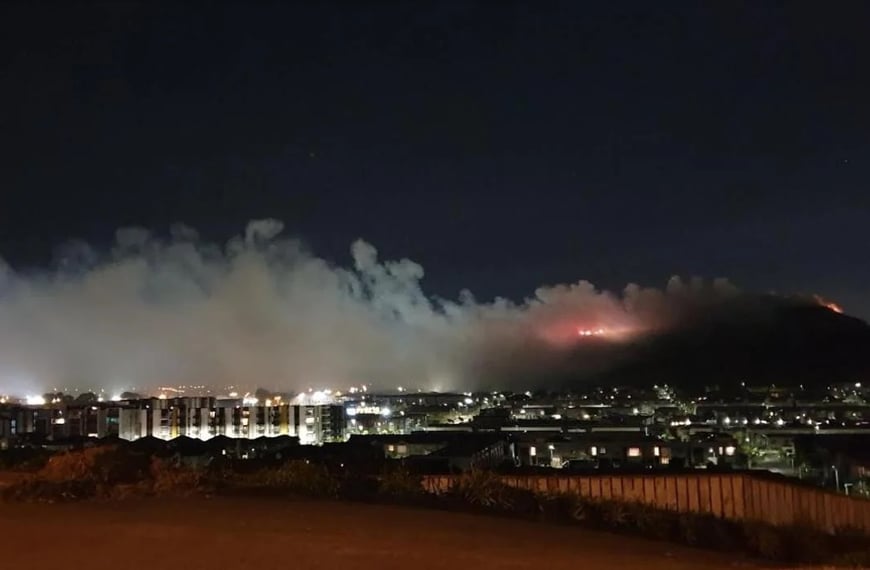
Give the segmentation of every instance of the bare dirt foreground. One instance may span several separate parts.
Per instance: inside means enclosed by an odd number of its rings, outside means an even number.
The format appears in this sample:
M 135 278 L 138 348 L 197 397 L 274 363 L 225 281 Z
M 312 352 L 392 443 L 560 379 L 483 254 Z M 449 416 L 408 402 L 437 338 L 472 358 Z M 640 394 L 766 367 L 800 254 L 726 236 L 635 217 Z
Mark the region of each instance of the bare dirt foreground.
M 159 501 L 106 504 L 28 505 L 0 504 L 0 565 L 4 568 L 87 568 L 91 570 L 135 570 L 162 567 L 196 570 L 248 569 L 292 566 L 304 569 L 359 569 L 528 568 L 603 570 L 632 569 L 655 570 L 753 568 L 752 564 L 711 553 L 666 544 L 570 528 L 480 516 L 382 506 L 323 502 L 224 498 L 207 500 Z

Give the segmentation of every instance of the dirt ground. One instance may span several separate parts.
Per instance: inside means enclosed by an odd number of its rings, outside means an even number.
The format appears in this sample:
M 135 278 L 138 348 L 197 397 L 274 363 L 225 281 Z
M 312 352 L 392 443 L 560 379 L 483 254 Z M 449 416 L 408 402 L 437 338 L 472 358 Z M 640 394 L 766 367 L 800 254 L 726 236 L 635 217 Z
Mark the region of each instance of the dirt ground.
M 93 570 L 180 568 L 187 570 L 210 570 L 266 568 L 416 570 L 452 568 L 520 568 L 606 570 L 640 569 L 647 570 L 714 570 L 739 567 L 754 568 L 746 562 L 711 553 L 681 548 L 673 545 L 565 527 L 489 517 L 394 507 L 328 502 L 224 498 L 96 504 L 28 505 L 0 504 L 0 556 L 3 568 L 86 568 Z

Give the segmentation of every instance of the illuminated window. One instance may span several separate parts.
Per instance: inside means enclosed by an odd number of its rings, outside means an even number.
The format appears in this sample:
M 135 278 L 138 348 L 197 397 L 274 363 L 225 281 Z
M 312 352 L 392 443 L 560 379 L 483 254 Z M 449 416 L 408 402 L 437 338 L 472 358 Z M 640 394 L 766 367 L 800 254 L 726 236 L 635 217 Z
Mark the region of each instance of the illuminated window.
M 661 450 L 659 446 L 654 446 L 653 451 L 653 453 L 655 457 L 659 457 L 661 454 Z
M 638 447 L 630 447 L 628 450 L 628 457 L 637 458 L 637 457 L 641 457 L 641 449 Z
M 596 457 L 598 453 L 598 449 L 596 446 L 592 446 L 590 449 L 590 455 L 594 457 L 595 455 Z
M 735 454 L 736 448 L 733 446 L 729 446 L 725 447 L 725 454 L 728 456 L 732 456 Z
M 603 455 L 606 454 L 606 448 L 603 446 L 601 446 L 598 451 L 599 453 L 599 454 Z
M 536 451 L 537 451 L 535 446 L 531 446 L 529 450 L 529 453 L 531 457 L 535 457 L 536 455 Z

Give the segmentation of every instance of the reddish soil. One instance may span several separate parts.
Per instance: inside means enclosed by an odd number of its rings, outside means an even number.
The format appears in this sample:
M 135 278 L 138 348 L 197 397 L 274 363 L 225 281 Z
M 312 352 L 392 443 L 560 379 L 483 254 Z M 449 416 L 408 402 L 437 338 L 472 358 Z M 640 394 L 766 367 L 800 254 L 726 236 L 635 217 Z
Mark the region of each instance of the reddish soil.
M 187 570 L 241 570 L 265 568 L 416 570 L 452 568 L 518 568 L 606 570 L 714 570 L 754 566 L 740 559 L 639 539 L 546 524 L 462 514 L 371 505 L 307 501 L 223 498 L 95 504 L 35 505 L 0 504 L 0 556 L 3 568 L 86 568 L 93 570 L 180 568 Z

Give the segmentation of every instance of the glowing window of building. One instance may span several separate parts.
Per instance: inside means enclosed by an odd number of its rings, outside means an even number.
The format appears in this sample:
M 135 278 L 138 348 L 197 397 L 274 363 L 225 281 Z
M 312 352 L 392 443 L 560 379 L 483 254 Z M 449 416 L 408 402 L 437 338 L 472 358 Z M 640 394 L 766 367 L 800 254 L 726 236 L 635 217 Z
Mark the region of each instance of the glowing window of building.
M 595 455 L 596 457 L 598 453 L 598 449 L 596 446 L 592 446 L 590 449 L 590 455 L 594 457 Z
M 653 451 L 653 453 L 655 457 L 659 457 L 661 454 L 661 448 L 658 446 L 654 446 Z
M 630 447 L 628 450 L 628 457 L 637 458 L 637 457 L 641 457 L 641 449 L 638 447 Z
M 529 453 L 531 457 L 535 457 L 537 451 L 535 446 L 531 446 L 529 449 Z

